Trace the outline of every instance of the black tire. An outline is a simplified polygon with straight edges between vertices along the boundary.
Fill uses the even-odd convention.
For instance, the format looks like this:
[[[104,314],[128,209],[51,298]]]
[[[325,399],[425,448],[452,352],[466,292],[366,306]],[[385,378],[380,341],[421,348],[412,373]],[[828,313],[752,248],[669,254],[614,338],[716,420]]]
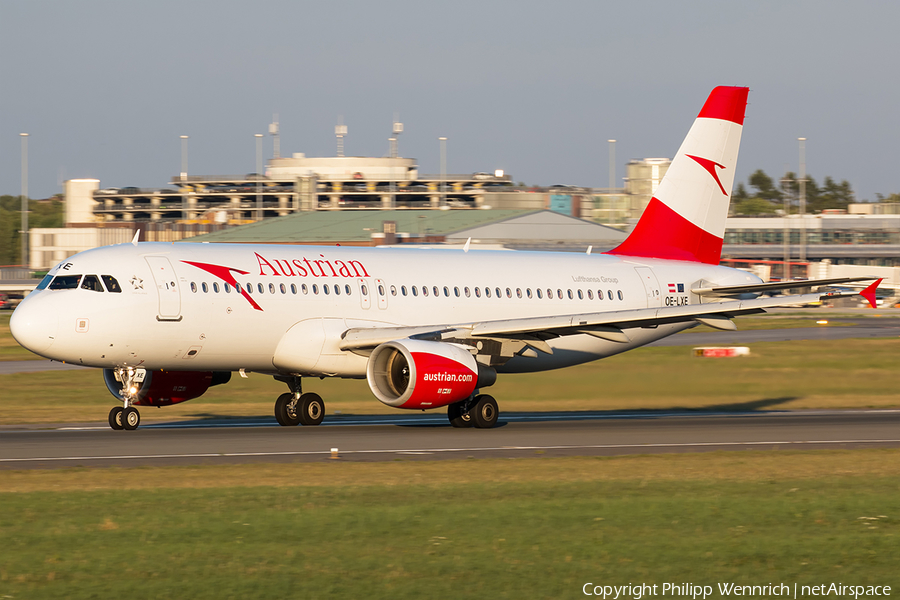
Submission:
[[[140,413],[135,407],[130,406],[122,412],[122,423],[125,430],[136,430],[140,424]]]
[[[113,430],[123,430],[124,428],[122,421],[122,414],[124,410],[123,407],[118,406],[111,409],[109,413],[108,421],[110,426]]]
[[[475,398],[475,404],[470,412],[475,427],[485,429],[494,427],[497,422],[499,414],[499,409],[496,401],[491,395],[480,395]]]
[[[318,425],[324,420],[325,410],[324,402],[318,394],[312,393],[302,394],[297,404],[297,413],[300,423],[306,426],[314,426]]]
[[[298,414],[299,402],[292,405],[294,397],[292,393],[284,393],[277,398],[275,405],[275,417],[278,423],[283,426],[297,426],[301,421]]]
[[[448,418],[452,426],[456,428],[471,428],[474,424],[470,413],[466,409],[466,401],[448,405]]]

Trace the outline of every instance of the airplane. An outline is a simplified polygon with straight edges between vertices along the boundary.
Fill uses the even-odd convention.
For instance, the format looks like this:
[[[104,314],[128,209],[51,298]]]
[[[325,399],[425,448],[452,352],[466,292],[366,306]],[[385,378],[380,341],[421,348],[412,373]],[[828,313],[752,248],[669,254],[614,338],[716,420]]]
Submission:
[[[105,384],[118,403],[108,414],[111,429],[135,430],[141,423],[137,406],[165,406],[197,398],[213,386],[229,382],[233,372],[268,374],[289,387],[274,403],[275,419],[284,426],[321,424],[326,406],[319,394],[303,391],[302,378],[329,377],[366,379],[373,396],[386,405],[402,409],[425,410],[445,407],[452,427],[492,428],[500,417],[497,400],[481,391],[493,384],[499,374],[533,372],[562,368],[617,355],[703,323],[721,330],[735,329],[732,317],[765,312],[766,308],[820,301],[822,293],[763,298],[774,290],[805,288],[872,279],[853,278],[767,283],[747,272],[719,265],[749,88],[719,86],[711,92],[635,228],[619,246],[602,254],[489,250],[438,248],[303,246],[254,244],[148,243],[138,241],[83,251],[57,264],[17,308],[10,320],[11,333],[20,345],[46,358],[102,369]],[[860,293],[873,304],[878,280]]]

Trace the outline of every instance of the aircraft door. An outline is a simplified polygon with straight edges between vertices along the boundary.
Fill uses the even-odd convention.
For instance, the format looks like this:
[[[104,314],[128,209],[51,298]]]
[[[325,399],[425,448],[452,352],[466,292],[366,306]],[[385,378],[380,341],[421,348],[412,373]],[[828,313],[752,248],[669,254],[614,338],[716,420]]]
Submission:
[[[157,321],[181,321],[180,310],[181,306],[180,297],[180,291],[177,281],[177,277],[169,260],[163,256],[146,256],[146,261],[150,267],[159,298],[159,307]]]
[[[371,299],[369,285],[365,279],[360,278],[356,281],[358,281],[358,286],[360,294],[361,301],[361,305],[363,309],[369,309],[371,305]]]
[[[662,296],[657,278],[651,269],[647,267],[636,267],[635,269],[640,277],[646,294],[647,308],[660,307],[662,304]]]
[[[375,286],[375,292],[377,297],[378,303],[378,308],[382,310],[386,309],[388,300],[387,293],[387,289],[385,283],[380,279],[374,280]]]

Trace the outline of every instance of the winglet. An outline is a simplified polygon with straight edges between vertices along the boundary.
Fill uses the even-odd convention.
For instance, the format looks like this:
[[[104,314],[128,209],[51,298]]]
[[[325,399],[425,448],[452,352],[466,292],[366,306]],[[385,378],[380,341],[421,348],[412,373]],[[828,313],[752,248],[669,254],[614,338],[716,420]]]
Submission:
[[[463,251],[466,253],[469,251],[471,239],[473,238],[469,237],[465,243]]]
[[[883,278],[880,278],[867,287],[858,294],[866,299],[869,303],[872,308],[877,308],[876,299],[876,291],[878,287],[883,280]]]
[[[140,229],[137,229],[131,243],[135,246],[137,247],[140,234]]]

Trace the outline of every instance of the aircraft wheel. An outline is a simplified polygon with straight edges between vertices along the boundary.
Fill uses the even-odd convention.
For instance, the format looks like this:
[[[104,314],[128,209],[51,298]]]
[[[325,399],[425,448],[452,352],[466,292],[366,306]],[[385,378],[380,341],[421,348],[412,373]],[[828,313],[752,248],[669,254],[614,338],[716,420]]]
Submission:
[[[300,423],[307,426],[313,426],[318,425],[324,420],[325,410],[324,402],[318,394],[312,393],[302,394],[297,404],[297,413]]]
[[[295,426],[301,423],[301,419],[298,413],[300,402],[293,403],[294,397],[292,393],[284,393],[277,398],[275,405],[275,417],[278,423],[283,426]]]
[[[493,428],[498,420],[499,410],[496,400],[490,395],[480,395],[475,398],[475,405],[469,412],[476,428]]]
[[[123,430],[124,428],[122,420],[122,414],[124,410],[122,406],[118,406],[111,409],[109,413],[108,421],[110,426],[113,430]]]
[[[125,430],[136,430],[140,423],[140,415],[138,410],[132,406],[130,406],[122,412],[122,423]]]
[[[470,412],[466,410],[467,402],[459,402],[448,405],[448,418],[452,426],[456,428],[471,428],[474,424]]]

